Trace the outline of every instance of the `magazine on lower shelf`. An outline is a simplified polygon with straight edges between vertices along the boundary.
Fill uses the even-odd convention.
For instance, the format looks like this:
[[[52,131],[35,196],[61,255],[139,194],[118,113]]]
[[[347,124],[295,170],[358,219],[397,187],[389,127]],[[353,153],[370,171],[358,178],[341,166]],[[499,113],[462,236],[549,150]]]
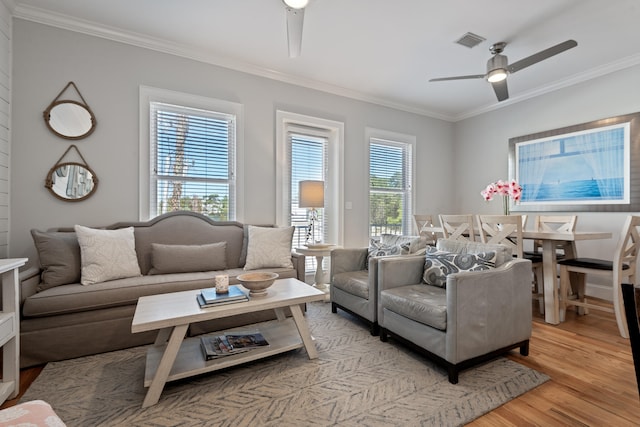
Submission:
[[[210,360],[222,357],[249,351],[252,349],[269,345],[267,341],[260,332],[253,332],[249,333],[233,333],[221,335],[204,335],[200,336],[200,342],[205,360]]]

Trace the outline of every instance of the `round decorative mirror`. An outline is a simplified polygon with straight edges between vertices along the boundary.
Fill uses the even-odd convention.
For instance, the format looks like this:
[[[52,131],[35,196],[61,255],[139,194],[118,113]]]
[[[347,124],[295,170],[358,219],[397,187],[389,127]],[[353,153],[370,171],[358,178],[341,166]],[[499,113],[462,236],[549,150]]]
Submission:
[[[66,139],[76,140],[84,138],[91,134],[95,130],[96,124],[96,118],[88,105],[73,82],[69,82],[65,87],[51,103],[43,113],[45,122],[48,128],[55,134]],[[71,85],[74,88],[82,102],[68,99],[59,99],[62,95]]]
[[[66,201],[75,202],[84,200],[91,196],[96,191],[98,183],[98,179],[96,175],[86,162],[84,158],[75,145],[71,145],[51,169],[50,169],[45,181],[45,186],[56,198]],[[72,162],[62,162],[62,159],[74,148],[84,163]]]
[[[49,172],[46,187],[51,191],[53,195],[62,200],[69,201],[80,201],[89,197],[95,192],[98,182],[97,178],[92,170],[88,166],[77,163],[70,162],[55,165]]]
[[[45,121],[50,130],[62,138],[71,139],[80,139],[85,137],[92,133],[95,128],[95,118],[92,113],[84,104],[70,100],[58,101],[51,104],[49,108],[45,111]]]

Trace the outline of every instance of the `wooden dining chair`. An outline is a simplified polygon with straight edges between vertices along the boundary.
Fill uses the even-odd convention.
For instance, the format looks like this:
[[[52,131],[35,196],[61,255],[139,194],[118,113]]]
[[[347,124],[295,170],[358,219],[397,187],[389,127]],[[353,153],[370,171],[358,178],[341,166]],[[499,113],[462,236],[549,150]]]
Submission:
[[[567,306],[572,305],[585,308],[584,314],[588,314],[588,309],[596,309],[614,313],[620,334],[624,339],[629,337],[623,305],[621,286],[623,282],[635,283],[637,258],[640,250],[640,216],[630,216],[626,219],[612,260],[585,258],[564,259],[557,262],[560,266],[560,321],[564,321]],[[585,294],[586,286],[586,278],[588,274],[607,278],[612,284],[612,305],[593,304],[588,301]],[[570,279],[570,273],[578,273],[576,283],[576,294],[573,299],[569,297]]]
[[[474,218],[473,214],[451,215],[449,214],[439,215],[440,221],[444,238],[448,239],[466,241],[475,241]]]
[[[435,244],[438,238],[438,234],[441,234],[440,228],[436,226],[433,221],[433,215],[414,214],[413,217],[414,221],[414,225],[419,236],[426,240],[427,244]]]
[[[478,227],[480,231],[480,239],[484,243],[502,244],[511,248],[513,256],[523,259],[523,223],[521,215],[478,215]]]
[[[545,307],[544,306],[543,265],[542,258],[542,242],[534,239],[532,251],[524,251],[524,257],[531,260],[534,276],[533,291],[533,298],[538,301],[539,309],[540,314],[544,314]],[[534,222],[534,231],[546,232],[571,233],[575,231],[577,220],[577,215],[536,215]],[[567,253],[571,252],[574,257],[574,242],[559,242],[556,248],[556,259],[563,259]]]
[[[633,284],[624,283],[621,285],[622,289],[623,298],[631,348],[634,367],[639,395],[640,395],[640,309],[640,288],[636,288]]]

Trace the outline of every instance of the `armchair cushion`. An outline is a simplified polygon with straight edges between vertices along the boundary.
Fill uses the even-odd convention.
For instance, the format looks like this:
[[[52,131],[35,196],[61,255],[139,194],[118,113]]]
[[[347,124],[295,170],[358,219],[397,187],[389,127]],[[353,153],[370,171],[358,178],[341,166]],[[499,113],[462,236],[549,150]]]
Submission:
[[[394,312],[402,316],[423,324],[445,331],[447,324],[447,313],[446,290],[443,288],[421,284],[416,284],[397,287],[383,291],[380,296],[380,303],[386,309]]]
[[[495,268],[496,255],[496,251],[481,252],[477,254],[459,253],[443,251],[431,247],[427,249],[423,275],[423,282],[427,284],[444,288],[446,285],[447,276],[452,273],[456,273],[464,271],[477,271]]]
[[[360,270],[358,271],[354,271],[338,273],[333,276],[332,285],[337,287],[348,293],[364,299],[369,299],[369,274],[368,270]]]
[[[368,262],[371,257],[390,256],[418,254],[426,248],[426,241],[419,236],[409,236],[390,234],[382,234],[380,240],[374,239],[370,239],[370,242],[368,250],[368,255],[365,268],[368,268]]]

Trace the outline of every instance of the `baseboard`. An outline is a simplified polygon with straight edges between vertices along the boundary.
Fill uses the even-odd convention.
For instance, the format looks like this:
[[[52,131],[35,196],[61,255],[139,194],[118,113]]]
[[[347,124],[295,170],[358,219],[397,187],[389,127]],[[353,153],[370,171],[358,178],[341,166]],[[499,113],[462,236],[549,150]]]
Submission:
[[[586,286],[586,292],[587,296],[590,296],[612,302],[612,290],[610,286],[603,285],[599,284],[587,283]]]

